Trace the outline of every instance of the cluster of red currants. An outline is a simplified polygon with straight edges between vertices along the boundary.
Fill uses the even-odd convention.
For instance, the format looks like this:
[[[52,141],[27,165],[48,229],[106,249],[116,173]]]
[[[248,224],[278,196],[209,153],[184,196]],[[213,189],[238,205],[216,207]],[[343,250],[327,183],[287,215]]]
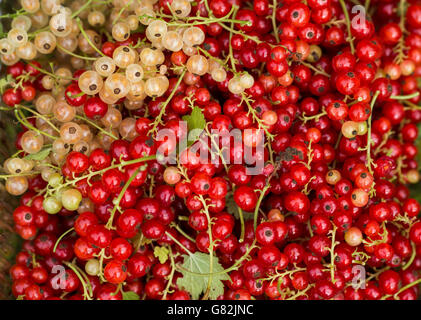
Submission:
[[[417,81],[421,74],[421,3],[417,0],[366,0],[366,7],[344,0],[196,0],[86,0],[21,0],[22,10],[0,17],[11,20],[11,28],[0,41],[1,62],[8,66],[0,87],[5,112],[13,112],[23,128],[16,141],[17,153],[5,161],[2,174],[8,193],[22,197],[13,215],[16,231],[25,241],[10,272],[16,299],[98,299],[102,300],[173,299],[292,300],[296,299],[413,300],[419,297],[421,262],[421,238],[420,203],[410,195],[408,184],[419,183],[416,140],[421,119],[421,97]]]

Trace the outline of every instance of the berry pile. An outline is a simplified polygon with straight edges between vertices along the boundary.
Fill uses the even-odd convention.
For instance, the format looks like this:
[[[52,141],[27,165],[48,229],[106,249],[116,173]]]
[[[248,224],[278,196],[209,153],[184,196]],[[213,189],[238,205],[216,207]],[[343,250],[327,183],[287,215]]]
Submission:
[[[10,273],[16,299],[38,300],[45,299],[125,300],[152,299],[223,299],[242,300],[345,299],[360,300],[393,299],[412,300],[418,298],[421,279],[421,236],[420,203],[411,197],[408,185],[419,182],[416,141],[421,120],[421,98],[416,77],[421,77],[421,1],[373,0],[357,6],[359,1],[331,0],[70,0],[20,0],[21,10],[0,17],[10,24],[9,32],[0,34],[1,63],[8,66],[0,83],[3,111],[13,114],[22,127],[16,141],[17,152],[3,163],[1,178],[10,194],[20,197],[20,203],[13,213],[15,232],[25,240]]]

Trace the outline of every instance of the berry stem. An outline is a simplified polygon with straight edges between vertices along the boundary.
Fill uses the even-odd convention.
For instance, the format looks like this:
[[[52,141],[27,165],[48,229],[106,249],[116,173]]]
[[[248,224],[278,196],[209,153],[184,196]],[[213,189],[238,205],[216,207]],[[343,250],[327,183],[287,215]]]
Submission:
[[[76,17],[83,11],[90,6],[90,4],[94,1],[92,0],[88,0],[85,4],[81,6],[78,10],[73,13],[72,13],[71,17],[72,19]]]
[[[166,108],[175,94],[182,81],[187,70],[185,67],[182,72],[179,76],[178,80],[173,89],[168,97],[165,102],[162,103],[159,115],[158,115],[153,123],[152,129],[149,130],[148,135],[151,134],[156,134],[157,132],[157,128],[162,122],[162,118],[166,111]]]
[[[117,209],[120,211],[121,210],[119,205],[125,193],[134,179],[135,179],[137,175],[141,170],[142,168],[145,170],[147,169],[142,167],[144,166],[142,166],[137,168],[127,181],[117,197],[118,198],[113,201],[114,206],[111,212],[110,217],[105,227],[108,229],[112,229],[113,227],[113,222],[115,214]]]
[[[63,233],[57,240],[53,248],[53,252],[55,252],[57,248],[57,247],[60,242],[67,234],[71,233],[74,229],[74,227],[71,228]]]
[[[168,246],[169,251],[169,255],[171,266],[171,271],[167,278],[167,284],[165,290],[164,288],[163,300],[166,300],[166,298],[172,284],[173,279],[175,272],[176,267],[175,266],[174,256],[172,252],[171,246]]]
[[[331,280],[333,284],[336,282],[334,277],[335,267],[335,257],[336,255],[334,250],[337,243],[335,237],[336,239],[336,233],[337,229],[336,225],[333,224],[333,227],[331,231],[332,236],[331,241],[331,246],[329,250],[330,252],[330,263],[329,267],[331,276]]]
[[[105,172],[110,169],[119,168],[120,170],[124,167],[129,165],[156,159],[156,155],[149,155],[151,156],[146,156],[141,158],[120,162],[122,163],[112,165],[104,169],[97,171],[93,171],[85,175],[66,182],[55,189],[56,192],[63,188],[73,185],[82,180],[86,179],[88,180],[97,175],[101,175]]]
[[[38,129],[33,126],[27,121],[25,116],[21,110],[17,109],[15,109],[15,116],[17,119],[21,124],[39,134],[45,135],[46,136],[56,141],[57,137],[51,135],[43,131],[38,130]]]
[[[421,110],[421,106],[419,106],[409,101],[404,101],[405,104],[409,106],[407,107],[405,107],[404,110]]]
[[[58,43],[56,45],[58,49],[59,49],[69,55],[73,56],[73,57],[89,61],[95,61],[98,59],[94,57],[88,57],[76,54],[68,50],[63,47]]]
[[[229,59],[231,63],[231,67],[232,67],[234,73],[236,73],[236,63],[235,59],[233,55],[233,49],[231,45],[232,34],[233,34],[230,30],[229,34]],[[233,13],[233,17],[235,17],[237,13],[238,9],[238,6],[233,6],[232,9]],[[234,24],[232,21],[231,26],[231,28],[229,29],[234,29]]]
[[[273,142],[274,137],[275,136],[268,131],[268,127],[264,124],[264,122],[258,115],[256,109],[254,109],[251,105],[254,101],[244,92],[241,93],[241,98],[246,104],[248,108],[248,114],[251,114],[253,118],[253,121],[257,123],[259,128],[264,130],[268,139]]]
[[[405,37],[404,35],[406,31],[405,26],[405,6],[406,0],[400,0],[399,3],[399,7],[398,11],[400,16],[399,25],[402,34],[398,42],[394,48],[394,51],[397,51],[397,54],[394,60],[395,64],[401,64],[406,57],[404,50],[406,49],[405,44]]]
[[[79,279],[82,285],[83,289],[83,295],[85,300],[92,300],[92,288],[90,288],[90,284],[87,284],[79,271],[72,263],[64,261],[63,263],[71,269],[76,275]]]
[[[373,161],[371,157],[371,142],[372,144],[371,137],[372,117],[374,106],[375,103],[380,93],[379,91],[376,91],[371,101],[370,106],[370,114],[369,118],[367,122],[367,144],[366,149],[367,147],[366,153],[367,167],[371,175],[373,175],[373,171],[372,167]],[[374,183],[373,186],[371,187],[374,187]]]
[[[47,118],[41,114],[30,108],[22,105],[17,105],[14,107],[19,108],[21,108],[30,112],[46,122],[47,123],[57,132],[60,133],[60,130]]]
[[[408,284],[401,288],[398,292],[393,295],[393,296],[395,300],[399,300],[399,294],[412,287],[421,283],[421,278]]]
[[[167,231],[164,233],[171,239],[185,251],[188,255],[193,256],[194,254],[182,244],[174,237]]]
[[[1,15],[0,14],[0,19],[8,19],[17,17],[23,15],[25,15],[30,14],[24,10],[25,9],[22,9],[22,8],[18,10],[14,13],[7,14]]]
[[[274,29],[274,35],[277,43],[279,43],[280,42],[279,35],[277,28],[276,19],[276,14],[277,4],[278,6],[277,0],[273,0],[272,16],[271,16],[273,31]]]
[[[349,14],[346,7],[345,2],[344,0],[339,0],[341,6],[344,14],[347,27],[348,37],[347,41],[348,40],[351,50],[351,52],[354,56],[355,51],[354,42],[353,44],[353,39],[351,31],[351,23],[350,19]]]
[[[183,231],[179,225],[175,223],[171,223],[170,226],[175,228],[179,233],[192,242],[195,243],[196,241],[185,232]]]
[[[81,32],[83,36],[89,44],[95,51],[101,55],[101,56],[106,57],[106,55],[94,45],[87,35],[82,25],[81,21],[79,17],[75,18],[77,25]]]
[[[391,96],[390,99],[399,100],[408,100],[416,97],[419,96],[420,93],[418,92],[416,92],[411,94],[405,95],[403,95]]]
[[[402,267],[403,272],[404,271],[410,267],[415,259],[416,255],[416,246],[414,242],[411,242],[412,252],[411,256],[407,263]]]
[[[110,137],[115,140],[118,140],[118,137],[113,134],[114,133],[109,132],[102,128],[94,122],[87,118],[83,116],[78,115],[74,116],[78,119],[86,121],[86,122],[94,127],[100,131],[104,134],[109,136]]]
[[[206,300],[208,299],[212,283],[213,263],[214,246],[214,242],[212,234],[212,223],[207,203],[202,195],[199,195],[199,199],[201,202],[203,206],[204,212],[207,218],[208,224],[208,230],[209,244],[210,242],[209,249],[209,274],[207,288],[202,299],[202,300]]]
[[[262,190],[259,191],[261,192],[257,202],[256,207],[254,213],[254,231],[256,231],[257,226],[257,222],[258,214],[262,200],[263,200],[264,196],[269,188],[271,187],[269,183],[271,182],[269,180],[267,184]]]
[[[330,75],[323,70],[317,68],[311,64],[306,62],[302,60],[300,60],[299,63],[309,68],[315,72],[315,74],[320,74],[329,78],[330,78]]]
[[[46,69],[39,68],[39,67],[35,65],[30,62],[28,62],[29,65],[40,72],[47,75],[51,77],[57,82],[59,80],[68,80],[72,81],[77,80],[71,77],[70,78],[66,77],[60,77],[60,78],[54,74],[45,70]]]

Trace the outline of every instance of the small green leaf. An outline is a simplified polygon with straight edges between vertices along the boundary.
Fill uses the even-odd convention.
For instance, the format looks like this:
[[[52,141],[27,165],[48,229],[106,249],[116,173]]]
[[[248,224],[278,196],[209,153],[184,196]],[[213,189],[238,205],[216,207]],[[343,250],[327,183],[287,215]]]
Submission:
[[[28,160],[32,160],[41,161],[45,159],[49,154],[52,149],[53,148],[49,147],[42,150],[37,153],[33,154],[30,154],[24,157],[24,159]]]
[[[168,248],[164,247],[158,247],[158,246],[154,248],[154,256],[158,258],[161,264],[165,263],[168,259],[169,252]]]
[[[234,199],[232,194],[226,196],[226,204],[227,212],[232,215],[234,215],[235,218],[240,219],[240,215],[239,211],[240,209],[236,203]],[[249,220],[254,218],[254,213],[252,212],[242,211],[244,219],[245,220]]]
[[[201,108],[195,106],[192,111],[190,115],[186,115],[182,117],[183,120],[187,122],[188,129],[189,133],[188,138],[188,144],[189,146],[199,139],[201,133],[205,127],[206,123],[206,121]]]
[[[196,274],[210,274],[210,255],[201,252],[197,252],[191,255],[183,255],[184,261],[179,271],[184,275],[177,279],[177,285],[188,291],[194,300],[198,299],[200,295],[206,292],[208,284],[209,276],[205,275],[201,276]],[[216,300],[219,296],[224,294],[224,285],[222,281],[228,280],[229,282],[230,278],[219,262],[217,257],[213,257],[212,266],[213,266],[212,271],[211,283],[209,295],[209,299]]]
[[[3,94],[7,86],[10,85],[13,80],[13,79],[10,73],[6,77],[0,78],[0,93]]]
[[[122,292],[123,300],[140,300],[140,299],[139,295],[132,291],[127,291],[129,292]]]

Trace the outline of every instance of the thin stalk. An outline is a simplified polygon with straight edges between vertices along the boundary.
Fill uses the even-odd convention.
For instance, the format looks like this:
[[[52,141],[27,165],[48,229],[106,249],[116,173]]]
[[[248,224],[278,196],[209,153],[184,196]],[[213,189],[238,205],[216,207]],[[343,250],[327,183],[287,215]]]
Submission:
[[[72,19],[76,17],[90,5],[93,1],[94,0],[88,0],[85,4],[81,6],[78,10],[73,13],[72,13],[71,17]]]
[[[367,139],[367,151],[366,149],[367,166],[369,171],[373,176],[373,171],[371,165],[372,160],[371,157],[371,129],[372,125],[371,124],[374,105],[380,92],[376,91],[371,101],[370,106],[370,115],[368,120]]]
[[[274,29],[274,35],[277,43],[281,42],[280,41],[278,31],[277,32],[276,16],[277,0],[273,0],[272,17],[271,16],[273,31]]]
[[[87,118],[79,115],[74,116],[78,119],[86,121],[88,123],[106,135],[107,135],[114,139],[114,140],[118,140],[118,137],[117,137],[113,134],[110,132],[108,132],[99,126],[94,122]]]
[[[94,57],[87,57],[76,54],[66,49],[59,44],[58,43],[56,44],[57,48],[58,48],[67,54],[72,56],[76,58],[83,59],[83,60],[94,61],[98,59]]]
[[[346,7],[345,2],[344,0],[339,0],[340,3],[345,17],[347,27],[348,39],[350,46],[352,55],[353,54],[355,53],[355,49],[352,36],[351,29],[351,23],[350,19],[349,14]]]
[[[98,53],[102,56],[105,57],[107,56],[95,46],[89,38],[86,33],[82,26],[81,21],[79,17],[77,17],[76,20],[76,22],[82,34],[91,47]]]
[[[53,248],[53,252],[55,252],[57,248],[57,247],[60,242],[67,234],[71,233],[74,229],[74,227],[71,228],[62,234],[57,240]]]
[[[120,208],[119,205],[126,191],[139,172],[141,171],[142,167],[138,167],[135,171],[130,177],[127,181],[122,189],[119,194],[118,198],[114,201],[113,202],[114,206],[111,212],[110,217],[106,225],[106,228],[111,229],[116,211]]]

